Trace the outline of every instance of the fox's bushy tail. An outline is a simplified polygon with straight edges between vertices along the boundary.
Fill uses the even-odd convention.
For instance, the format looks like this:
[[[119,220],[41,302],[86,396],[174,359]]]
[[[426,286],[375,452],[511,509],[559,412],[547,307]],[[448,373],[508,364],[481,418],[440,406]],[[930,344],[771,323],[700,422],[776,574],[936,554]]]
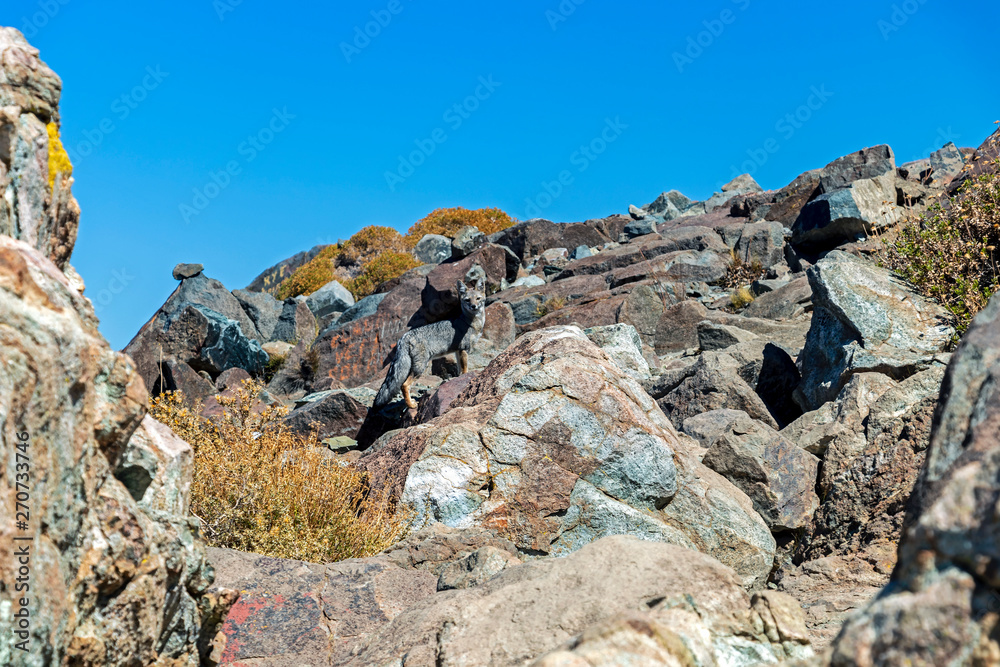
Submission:
[[[405,353],[397,344],[387,375],[375,399],[373,407],[378,408],[388,404],[400,391],[411,370],[411,362],[410,355]]]

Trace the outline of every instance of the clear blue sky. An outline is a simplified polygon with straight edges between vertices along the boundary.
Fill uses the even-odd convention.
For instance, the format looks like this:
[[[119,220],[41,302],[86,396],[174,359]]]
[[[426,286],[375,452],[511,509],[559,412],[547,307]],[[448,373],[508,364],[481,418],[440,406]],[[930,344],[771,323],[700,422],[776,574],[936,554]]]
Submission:
[[[302,249],[347,237],[364,225],[385,224],[404,230],[429,211],[441,206],[499,206],[518,216],[537,214],[562,222],[625,212],[629,203],[644,205],[669,188],[703,199],[738,172],[749,170],[765,188],[780,188],[801,172],[865,146],[889,142],[900,162],[918,158],[949,140],[976,147],[992,130],[1000,112],[995,41],[982,35],[1000,19],[997,2],[858,0],[829,4],[728,0],[688,3],[583,0],[473,3],[448,0],[341,0],[335,3],[186,0],[176,3],[75,0],[3,0],[0,23],[21,28],[63,80],[63,138],[76,163],[74,191],[84,212],[72,262],[83,275],[111,345],[121,348],[175,287],[170,271],[177,262],[199,262],[231,289],[242,287],[267,266]],[[552,186],[565,170],[568,186]],[[559,195],[548,199],[544,183]]]

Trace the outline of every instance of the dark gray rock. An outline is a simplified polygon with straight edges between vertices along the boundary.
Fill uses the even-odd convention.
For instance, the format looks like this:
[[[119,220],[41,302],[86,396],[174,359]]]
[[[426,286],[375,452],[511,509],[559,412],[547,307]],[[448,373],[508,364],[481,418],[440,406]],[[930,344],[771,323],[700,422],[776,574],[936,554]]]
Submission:
[[[274,331],[282,314],[283,304],[275,299],[269,292],[256,292],[245,290],[234,290],[232,294],[252,321],[264,342],[283,339],[273,337]]]
[[[574,249],[570,255],[570,259],[574,260],[592,256],[593,253],[589,246],[581,245]]]
[[[160,309],[160,313],[169,316],[190,304],[200,305],[240,324],[243,335],[261,342],[265,342],[251,319],[244,310],[239,300],[229,292],[221,282],[200,273],[192,277],[184,279]]]
[[[832,647],[831,664],[838,666],[900,664],[973,664],[994,661],[985,654],[996,646],[993,636],[997,601],[1000,597],[1000,553],[997,537],[1000,532],[997,498],[1000,494],[1000,345],[1000,297],[994,296],[989,306],[974,321],[955,352],[941,388],[941,402],[935,414],[926,463],[898,550],[899,558],[889,586],[863,610],[847,621]]]
[[[742,229],[739,240],[736,244],[735,251],[738,257],[745,263],[759,262],[765,269],[773,267],[784,262],[784,227],[781,223],[773,221],[764,221],[745,225]]]
[[[429,234],[421,238],[414,248],[413,253],[417,260],[425,264],[439,264],[446,261],[452,257],[452,243],[450,238],[441,235]]]
[[[798,362],[803,379],[795,393],[796,402],[805,410],[812,410],[835,397],[851,375],[859,372],[876,371],[900,380],[940,362],[937,358],[948,345],[954,333],[948,311],[914,293],[908,286],[884,269],[847,253],[834,250],[807,272],[813,292],[814,311],[806,343]]]
[[[858,181],[874,179],[889,174],[894,174],[896,169],[894,154],[891,148],[887,145],[881,145],[864,149],[837,159],[827,165],[820,173],[820,184],[821,193],[830,193],[849,186]]]
[[[755,334],[738,328],[717,323],[705,319],[697,324],[697,331],[699,346],[702,351],[722,350],[741,343],[758,339]]]
[[[186,263],[178,263],[173,270],[172,275],[175,280],[182,280],[193,277],[199,274],[203,271],[204,267],[202,264]]]
[[[721,474],[746,493],[773,532],[796,530],[807,525],[819,504],[815,489],[819,460],[764,424],[751,420],[742,420],[734,425],[734,430],[716,438],[703,458],[703,464]]]
[[[950,142],[930,155],[931,176],[937,185],[945,185],[961,173],[966,163],[963,154],[953,142]]]
[[[626,225],[623,232],[626,238],[630,239],[648,235],[656,232],[656,220],[651,217],[643,217],[632,221]]]
[[[301,341],[311,343],[317,335],[318,323],[315,317],[305,301],[290,299],[282,303],[282,310],[273,330],[270,340],[275,341],[284,341],[294,345]]]
[[[365,297],[343,312],[337,322],[338,325],[343,325],[373,314],[377,311],[378,307],[381,303],[388,295],[388,293],[380,293]]]
[[[888,146],[883,145],[856,152],[833,161],[821,171],[819,181],[819,195],[806,204],[792,226],[792,244],[812,250],[822,250],[832,248],[842,243],[864,238],[875,230],[894,225],[902,216],[896,204],[897,198],[895,188],[896,170],[893,152]]]
[[[369,407],[355,397],[351,392],[343,390],[334,390],[303,398],[300,407],[288,414],[284,421],[291,430],[300,433],[310,433],[314,423],[319,425],[318,435],[320,439],[344,436],[351,438],[355,438],[368,413]]]
[[[739,374],[740,364],[725,352],[705,352],[693,365],[681,371],[679,380],[675,386],[661,386],[660,391],[667,391],[657,402],[661,408],[677,429],[682,429],[685,419],[710,410],[728,409],[745,411],[749,416],[774,428],[778,426],[761,399]]]

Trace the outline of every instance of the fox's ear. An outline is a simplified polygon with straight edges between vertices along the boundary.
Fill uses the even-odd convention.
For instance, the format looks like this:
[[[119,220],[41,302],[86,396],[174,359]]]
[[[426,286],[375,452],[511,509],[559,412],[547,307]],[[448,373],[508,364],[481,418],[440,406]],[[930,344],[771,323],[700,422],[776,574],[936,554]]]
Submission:
[[[478,291],[482,292],[484,290],[485,284],[484,286],[484,281],[482,277],[480,277],[477,282],[476,285],[476,291]]]
[[[463,281],[459,280],[458,279],[457,284],[458,290],[460,295],[464,295],[466,293],[467,289],[467,288]]]

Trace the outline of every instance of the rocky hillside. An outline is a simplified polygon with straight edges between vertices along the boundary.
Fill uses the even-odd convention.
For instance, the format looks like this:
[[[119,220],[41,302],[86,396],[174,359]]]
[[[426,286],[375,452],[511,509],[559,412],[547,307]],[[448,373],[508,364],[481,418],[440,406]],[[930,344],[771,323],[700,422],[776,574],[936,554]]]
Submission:
[[[0,240],[0,372],[6,505],[26,514],[5,514],[0,610],[5,622],[2,663],[105,665],[544,665],[1000,665],[997,529],[1000,343],[1000,295],[993,298],[959,339],[957,312],[884,267],[884,247],[936,203],[961,212],[948,198],[996,172],[998,132],[977,149],[947,145],[926,159],[898,166],[888,145],[866,148],[804,173],[780,190],[766,191],[745,174],[703,202],[672,190],[624,214],[578,222],[514,221],[495,209],[435,211],[402,235],[389,228],[366,228],[344,242],[304,251],[264,271],[246,289],[229,290],[197,264],[176,265],[177,288],[120,354],[109,350],[69,260],[76,223],[70,176],[57,142],[59,81],[15,30],[0,29],[2,135],[20,148],[0,153],[8,223]],[[285,407],[284,429],[305,436],[330,469],[363,474],[366,496],[387,499],[409,526],[404,539],[372,556],[314,564],[204,545],[188,504],[199,453],[146,413],[148,397],[175,390],[207,420],[219,418],[248,378],[262,382],[255,408]],[[485,325],[464,373],[448,357],[412,384],[418,407],[372,405],[400,336],[458,312],[459,285],[481,281],[486,287]],[[23,542],[30,550],[32,597],[20,605],[15,555]],[[274,458],[283,466],[302,461],[289,450]],[[1000,225],[992,208],[976,223]]]
[[[58,139],[60,81],[16,29],[0,28],[0,206],[0,361],[0,410],[2,523],[0,530],[0,665],[198,665],[220,656],[226,638],[217,631],[237,591],[213,587],[214,573],[188,505],[193,459],[191,447],[146,414],[147,390],[129,357],[112,350],[98,332],[98,323],[82,283],[69,263],[80,212],[70,191],[72,178]]]

